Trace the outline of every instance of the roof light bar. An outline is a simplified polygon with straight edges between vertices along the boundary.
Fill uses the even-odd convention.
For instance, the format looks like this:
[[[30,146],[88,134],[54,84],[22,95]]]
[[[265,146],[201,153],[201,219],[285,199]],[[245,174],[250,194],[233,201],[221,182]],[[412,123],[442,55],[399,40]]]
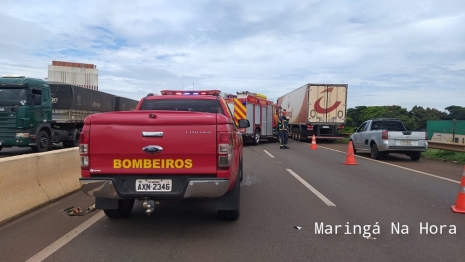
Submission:
[[[219,90],[206,90],[200,91],[176,90],[163,90],[159,92],[162,94],[160,95],[215,95],[219,96],[221,93],[221,91]]]

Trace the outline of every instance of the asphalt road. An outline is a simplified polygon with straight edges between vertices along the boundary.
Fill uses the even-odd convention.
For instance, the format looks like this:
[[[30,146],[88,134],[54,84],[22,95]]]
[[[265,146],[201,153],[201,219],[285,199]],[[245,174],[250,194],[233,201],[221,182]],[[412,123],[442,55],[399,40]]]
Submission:
[[[406,261],[463,261],[465,257],[465,214],[454,214],[450,208],[455,202],[463,168],[449,163],[431,162],[421,159],[416,165],[429,165],[428,170],[417,171],[400,166],[408,161],[401,156],[392,156],[384,161],[374,161],[361,155],[356,157],[357,165],[344,165],[345,158],[344,145],[331,144],[319,146],[318,150],[309,150],[308,144],[290,141],[290,150],[280,150],[276,143],[264,143],[259,146],[245,146],[245,178],[241,185],[241,216],[236,222],[218,221],[211,200],[162,201],[150,217],[145,214],[140,202],[136,202],[133,212],[128,219],[114,220],[103,216],[100,210],[81,217],[69,217],[61,210],[74,205],[86,209],[94,201],[79,191],[59,201],[0,227],[0,261],[47,261]],[[450,170],[455,174],[444,174],[444,170]],[[398,234],[393,227],[393,223],[400,229]],[[442,226],[442,233],[433,233]]]

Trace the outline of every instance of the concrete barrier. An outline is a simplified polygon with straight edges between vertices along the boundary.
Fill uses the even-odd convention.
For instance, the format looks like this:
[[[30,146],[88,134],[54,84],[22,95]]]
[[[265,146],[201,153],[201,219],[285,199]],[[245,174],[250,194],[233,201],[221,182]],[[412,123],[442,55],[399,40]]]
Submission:
[[[72,148],[36,154],[30,154],[0,159],[0,225],[50,202],[79,189],[80,163],[78,148]]]

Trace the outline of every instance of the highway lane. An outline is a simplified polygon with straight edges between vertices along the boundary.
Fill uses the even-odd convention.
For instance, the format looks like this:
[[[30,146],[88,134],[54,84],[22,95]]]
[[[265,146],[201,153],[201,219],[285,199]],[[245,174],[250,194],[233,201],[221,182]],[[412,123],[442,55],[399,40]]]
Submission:
[[[343,154],[336,160],[333,152],[321,148],[315,151],[309,150],[308,145],[301,143],[294,143],[292,149],[299,154],[290,154],[273,146],[268,151],[283,162],[294,167],[294,171],[300,174],[308,182],[317,188],[335,203],[339,214],[343,218],[344,224],[351,224],[372,225],[378,221],[382,231],[381,235],[376,237],[378,246],[382,247],[380,251],[402,261],[435,260],[430,258],[443,259],[447,261],[455,261],[462,260],[464,253],[463,244],[465,228],[465,221],[463,215],[452,213],[450,207],[456,200],[458,185],[462,170],[458,175],[459,180],[441,179],[399,168],[393,167],[391,163],[386,163],[357,156],[358,166],[349,166],[342,164],[346,156]],[[441,235],[421,234],[420,225],[426,224],[439,225],[456,226],[457,234],[449,235],[448,230]],[[409,226],[409,233],[404,235],[391,234],[391,224],[396,222]],[[306,161],[310,164],[304,165],[298,164]],[[309,166],[317,161],[318,165]],[[432,175],[442,175],[428,173]]]
[[[344,166],[345,154],[321,147],[315,151],[310,151],[307,144],[290,141],[291,150],[279,150],[276,143],[264,143],[259,146],[246,146],[245,177],[241,187],[241,218],[233,223],[217,220],[210,200],[167,201],[160,204],[151,216],[145,215],[139,202],[129,219],[113,220],[103,217],[66,244],[52,253],[43,261],[105,261],[112,260],[149,261],[153,260],[184,261],[242,260],[249,261],[331,261],[343,259],[347,261],[409,261],[432,260],[461,261],[465,255],[463,247],[465,224],[464,216],[452,212],[449,206],[455,202],[458,187],[457,183],[432,177],[367,159],[357,157],[358,166]],[[38,254],[45,254],[39,252],[83,222],[101,214],[96,212],[83,217],[68,217],[61,210],[72,205],[79,205],[84,208],[91,204],[92,199],[78,192],[0,228],[0,261],[24,261]],[[420,235],[419,226],[421,222],[456,226],[456,235]],[[380,227],[380,235],[372,234],[368,240],[360,234],[345,235],[345,225],[374,225],[377,221]],[[342,225],[337,234],[316,234],[315,223],[334,226]],[[409,233],[396,235],[390,232],[392,222],[399,222],[409,226]],[[314,192],[293,176],[299,176]],[[335,207],[324,202],[321,197],[327,198]]]

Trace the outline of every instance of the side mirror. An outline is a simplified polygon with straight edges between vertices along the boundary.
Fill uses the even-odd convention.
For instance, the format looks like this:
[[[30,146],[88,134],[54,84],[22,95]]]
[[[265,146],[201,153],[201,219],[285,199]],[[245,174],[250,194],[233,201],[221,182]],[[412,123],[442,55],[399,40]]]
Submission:
[[[249,120],[245,119],[239,119],[238,123],[238,127],[241,128],[246,128],[250,127],[250,123]]]
[[[33,95],[33,104],[36,105],[41,105],[42,103],[41,95]]]

